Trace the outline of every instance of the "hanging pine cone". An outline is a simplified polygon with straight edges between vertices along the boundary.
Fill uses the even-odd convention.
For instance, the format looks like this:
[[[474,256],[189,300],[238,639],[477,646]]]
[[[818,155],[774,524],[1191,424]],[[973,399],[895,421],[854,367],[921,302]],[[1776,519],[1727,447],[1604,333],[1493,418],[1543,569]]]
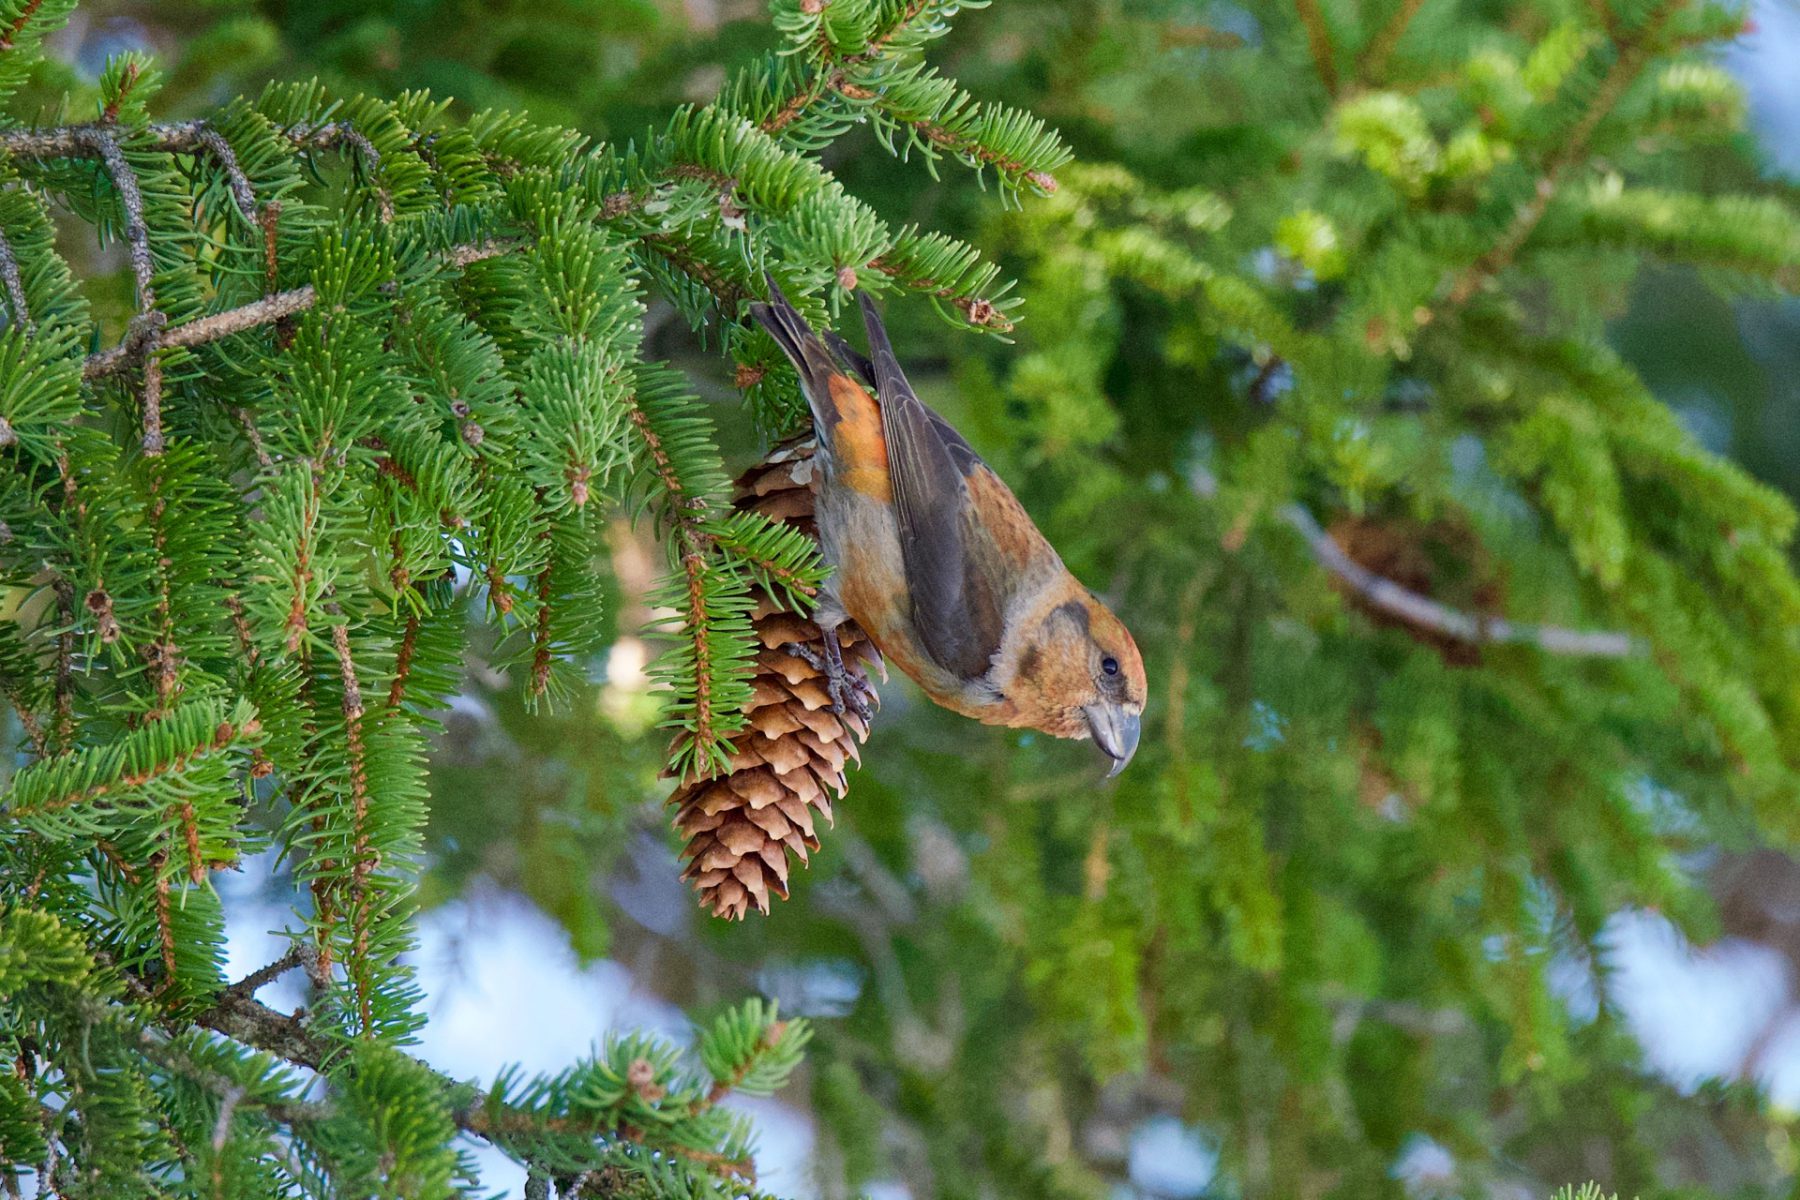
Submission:
[[[833,713],[823,672],[781,647],[794,642],[822,655],[824,638],[817,624],[759,590],[752,620],[760,644],[746,728],[732,739],[729,773],[682,780],[671,797],[676,828],[686,837],[684,877],[694,883],[702,905],[721,918],[742,919],[752,905],[767,915],[771,894],[786,899],[790,851],[804,864],[817,845],[817,819],[832,820],[831,801],[844,795],[846,761],[860,761],[858,744],[867,737],[867,724],[854,713]],[[735,482],[735,505],[816,535],[812,475],[815,444],[811,438],[782,445]],[[879,655],[854,622],[837,630],[846,668],[856,682],[868,690],[868,668],[881,665]]]

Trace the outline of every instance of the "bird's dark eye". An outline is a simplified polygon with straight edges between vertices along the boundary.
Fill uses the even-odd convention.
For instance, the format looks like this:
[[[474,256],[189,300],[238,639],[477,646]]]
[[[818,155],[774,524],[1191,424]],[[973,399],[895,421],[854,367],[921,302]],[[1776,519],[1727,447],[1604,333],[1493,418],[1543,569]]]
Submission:
[[[1120,664],[1116,658],[1109,656],[1104,658],[1101,665],[1103,670],[1107,675],[1112,676],[1117,675],[1120,670]]]

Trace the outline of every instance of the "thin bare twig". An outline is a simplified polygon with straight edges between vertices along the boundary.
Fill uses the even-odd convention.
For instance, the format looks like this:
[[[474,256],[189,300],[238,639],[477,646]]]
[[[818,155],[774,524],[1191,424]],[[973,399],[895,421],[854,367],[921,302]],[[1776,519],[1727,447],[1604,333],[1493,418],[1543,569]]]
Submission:
[[[89,126],[74,129],[75,140],[99,156],[118,191],[125,218],[128,247],[140,313],[134,321],[133,337],[143,364],[142,447],[147,456],[161,455],[165,448],[161,410],[163,375],[157,352],[158,339],[167,317],[158,310],[154,287],[155,267],[150,245],[141,186],[111,127]]]
[[[168,149],[189,149],[183,142],[190,139],[194,148],[202,149],[212,157],[225,174],[236,206],[247,222],[254,226],[258,223],[256,197],[251,185],[240,165],[233,149],[221,134],[204,121],[194,121],[168,128],[166,143]]]
[[[1471,644],[1524,644],[1561,657],[1630,658],[1645,650],[1640,640],[1624,632],[1571,630],[1554,626],[1517,623],[1504,618],[1471,615],[1409,590],[1355,562],[1302,505],[1290,502],[1277,510],[1277,517],[1301,534],[1316,559],[1367,604],[1414,627]],[[1217,494],[1218,481],[1209,471],[1194,471],[1190,483],[1196,493],[1209,498]]]
[[[279,321],[312,308],[317,302],[316,292],[310,284],[299,288],[273,294],[255,302],[209,315],[166,329],[157,340],[159,347],[194,347]],[[128,337],[120,345],[90,356],[84,363],[84,379],[96,380],[126,368],[144,349]],[[446,264],[461,269],[473,263],[505,254],[518,248],[518,243],[507,241],[490,241],[454,247],[443,255]]]
[[[345,120],[316,127],[298,126],[289,131],[289,136],[299,145],[311,145],[326,149],[346,144],[356,152],[370,184],[376,191],[380,215],[383,222],[390,222],[395,215],[391,195],[378,178],[383,158],[370,139]]]
[[[1302,535],[1319,562],[1351,588],[1364,602],[1415,627],[1473,644],[1527,644],[1557,656],[1623,658],[1639,654],[1643,648],[1637,638],[1623,632],[1573,630],[1549,626],[1515,623],[1505,618],[1473,615],[1449,607],[1411,591],[1355,562],[1303,507],[1293,503],[1279,509],[1279,516]]]
[[[126,220],[126,231],[130,260],[136,284],[140,309],[146,313],[157,308],[153,284],[154,266],[144,214],[144,201],[135,171],[126,159],[117,137],[111,130],[100,126],[77,126],[70,130],[76,142],[100,158],[119,193]]]
[[[196,121],[148,126],[130,136],[143,138],[142,146],[172,153],[209,154],[225,174],[237,208],[253,225],[256,221],[256,204],[254,192],[229,142],[206,121]],[[99,152],[96,143],[84,134],[91,126],[68,126],[44,129],[0,130],[0,148],[15,156],[32,158],[87,157]]]
[[[4,285],[7,297],[12,310],[14,321],[29,334],[35,333],[35,325],[30,314],[20,268],[11,244],[4,234],[0,231],[0,280]]]
[[[231,145],[209,122],[198,120],[167,124],[154,124],[131,131],[127,136],[137,145],[164,152],[209,155],[225,174],[237,209],[252,225],[257,224],[257,207],[255,193]],[[90,133],[95,126],[65,126],[40,129],[0,130],[0,149],[18,158],[69,158],[90,157],[102,152]]]

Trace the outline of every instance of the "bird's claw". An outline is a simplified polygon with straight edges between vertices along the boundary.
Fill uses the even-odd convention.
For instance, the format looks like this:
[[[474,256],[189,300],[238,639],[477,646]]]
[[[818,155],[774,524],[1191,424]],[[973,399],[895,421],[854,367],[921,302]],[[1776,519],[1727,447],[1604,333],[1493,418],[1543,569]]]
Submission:
[[[832,699],[832,709],[836,714],[854,713],[866,726],[872,717],[872,707],[869,695],[869,685],[864,681],[853,678],[845,671],[836,679],[828,677],[827,686]]]
[[[873,690],[866,680],[853,676],[843,663],[841,657],[822,653],[803,643],[789,642],[778,647],[781,651],[806,663],[825,677],[827,690],[831,703],[828,709],[839,716],[852,712],[866,724],[872,717],[872,708],[868,693]]]

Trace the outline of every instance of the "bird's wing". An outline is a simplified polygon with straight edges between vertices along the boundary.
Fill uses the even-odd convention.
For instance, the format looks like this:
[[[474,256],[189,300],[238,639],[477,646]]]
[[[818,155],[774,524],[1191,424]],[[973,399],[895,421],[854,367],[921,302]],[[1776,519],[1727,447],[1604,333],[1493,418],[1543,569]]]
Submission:
[[[962,475],[966,478],[978,468],[985,468],[985,463],[959,432],[944,417],[920,402],[919,406],[926,413],[941,439],[945,442]],[[856,350],[834,331],[827,330],[821,335],[834,355],[861,378],[866,386],[879,392],[876,368],[872,359]],[[895,366],[899,386],[912,396],[910,388]],[[878,324],[881,330],[885,342],[885,330]]]
[[[869,368],[877,393],[915,627],[922,645],[939,664],[966,681],[985,676],[1003,638],[1008,576],[973,504],[967,480],[974,472],[988,470],[966,441],[946,422],[920,401],[902,373],[878,314],[866,295],[860,295],[870,347]]]

